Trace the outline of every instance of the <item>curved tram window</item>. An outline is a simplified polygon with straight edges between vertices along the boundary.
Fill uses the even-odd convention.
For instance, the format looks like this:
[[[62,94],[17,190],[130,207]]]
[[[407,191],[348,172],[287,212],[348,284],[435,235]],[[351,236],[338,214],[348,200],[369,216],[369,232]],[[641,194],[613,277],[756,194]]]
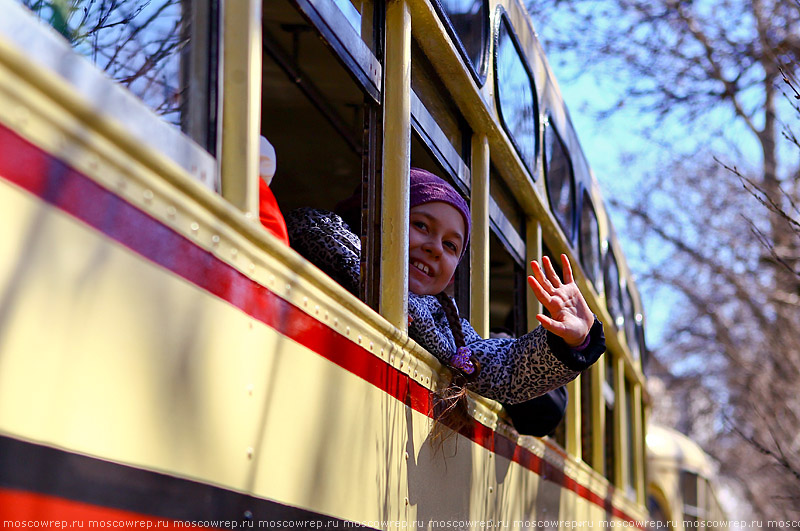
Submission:
[[[575,199],[572,164],[567,151],[561,139],[554,126],[548,122],[544,136],[545,149],[544,154],[545,170],[548,196],[552,210],[568,240],[572,241],[574,230],[573,216]]]
[[[531,175],[535,176],[537,147],[538,111],[534,83],[525,63],[518,45],[506,18],[502,17],[498,30],[495,65],[498,103],[503,124],[523,161],[526,165]]]
[[[602,289],[602,274],[600,256],[599,227],[595,210],[587,193],[584,192],[580,218],[580,244],[579,248],[580,256],[580,260],[586,274],[593,283],[598,292]]]
[[[445,15],[457,39],[476,74],[481,75],[484,63],[484,56],[488,38],[488,12],[486,0],[437,0],[438,7]]]
[[[617,328],[621,327],[624,319],[621,306],[621,294],[619,274],[617,262],[612,250],[609,248],[606,259],[605,276],[604,282],[607,308]]]

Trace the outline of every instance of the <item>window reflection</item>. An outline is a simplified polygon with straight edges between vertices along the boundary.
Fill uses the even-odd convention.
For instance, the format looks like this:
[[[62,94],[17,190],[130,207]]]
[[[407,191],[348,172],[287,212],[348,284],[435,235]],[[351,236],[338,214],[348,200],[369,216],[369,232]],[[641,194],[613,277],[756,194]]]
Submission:
[[[620,299],[621,297],[621,291],[619,283],[619,273],[616,259],[612,251],[609,250],[607,257],[605,275],[605,286],[606,304],[610,314],[618,328],[623,325],[623,319]]]
[[[538,112],[533,83],[508,26],[508,22],[504,18],[499,27],[496,64],[498,98],[502,120],[524,162],[533,176],[536,165],[536,134],[538,127]]]
[[[594,283],[595,287],[599,289],[602,274],[600,266],[600,247],[597,217],[587,193],[584,193],[581,212],[580,229],[580,255],[581,263],[589,279]]]
[[[204,128],[188,122],[198,116],[190,117],[188,111],[189,89],[208,97],[210,79],[213,75],[208,65],[211,53],[209,36],[214,2],[204,2],[202,7],[186,0],[124,0],[110,1],[76,0],[72,2],[21,0],[23,4],[64,37],[75,50],[90,60],[112,79],[126,87],[166,121],[185,130],[192,129],[196,131]],[[196,114],[208,115],[212,106],[205,105]]]
[[[486,47],[487,35],[487,17],[485,0],[439,0],[439,4],[449,20],[457,38],[461,43],[468,58],[477,73],[481,71],[484,51]]]
[[[574,229],[573,230],[574,191],[571,161],[560,137],[551,123],[545,130],[545,154],[544,159],[548,194],[552,210],[565,233],[568,240],[572,240]]]

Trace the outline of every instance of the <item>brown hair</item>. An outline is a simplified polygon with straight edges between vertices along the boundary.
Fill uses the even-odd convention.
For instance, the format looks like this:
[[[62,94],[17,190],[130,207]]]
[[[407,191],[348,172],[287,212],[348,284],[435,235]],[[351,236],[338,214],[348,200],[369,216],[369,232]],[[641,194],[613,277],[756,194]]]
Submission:
[[[437,452],[448,438],[461,431],[469,425],[471,420],[468,410],[467,391],[466,384],[477,377],[481,369],[480,364],[474,355],[470,355],[470,359],[475,369],[470,375],[459,369],[450,365],[453,375],[452,380],[448,386],[434,394],[432,415],[435,421],[433,440],[434,447]],[[450,329],[454,338],[456,349],[466,346],[463,330],[455,303],[446,293],[442,292],[435,296],[441,305],[447,318]],[[450,431],[446,435],[440,428],[445,425]]]

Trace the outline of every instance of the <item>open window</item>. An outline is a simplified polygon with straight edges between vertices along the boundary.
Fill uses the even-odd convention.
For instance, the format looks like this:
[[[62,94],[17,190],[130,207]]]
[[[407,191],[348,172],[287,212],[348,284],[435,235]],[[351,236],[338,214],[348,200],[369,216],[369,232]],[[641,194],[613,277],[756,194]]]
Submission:
[[[528,332],[527,326],[526,305],[527,286],[525,261],[524,216],[511,192],[493,168],[490,174],[490,202],[489,209],[490,227],[489,274],[490,300],[490,328],[496,336],[501,330],[514,337],[518,337]]]
[[[369,2],[360,4],[363,13],[347,0],[344,4],[277,0],[264,3],[263,20],[263,64],[261,133],[275,148],[277,165],[275,176],[270,186],[282,211],[286,213],[303,206],[338,212],[355,233],[361,237],[362,258],[360,297],[376,306],[376,242],[380,236],[375,224],[377,189],[376,174],[380,159],[381,117],[369,75],[365,79],[363,70],[375,60],[367,43],[374,36],[364,29],[372,19]]]
[[[615,384],[616,374],[615,366],[613,356],[610,352],[606,352],[603,356],[603,362],[605,366],[605,380],[603,383],[603,395],[605,414],[604,447],[604,468],[603,473],[612,483],[616,483],[616,448],[617,424],[615,416],[616,394],[616,388]]]

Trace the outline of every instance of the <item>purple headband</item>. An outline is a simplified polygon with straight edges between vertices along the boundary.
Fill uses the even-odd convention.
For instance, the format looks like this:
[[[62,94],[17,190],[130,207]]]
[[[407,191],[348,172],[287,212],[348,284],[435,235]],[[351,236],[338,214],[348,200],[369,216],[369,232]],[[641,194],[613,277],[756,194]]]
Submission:
[[[465,254],[471,231],[471,218],[469,208],[466,202],[451,185],[444,180],[423,169],[410,168],[410,208],[423,204],[433,202],[443,202],[455,208],[463,217],[466,229],[466,234],[461,256]]]

